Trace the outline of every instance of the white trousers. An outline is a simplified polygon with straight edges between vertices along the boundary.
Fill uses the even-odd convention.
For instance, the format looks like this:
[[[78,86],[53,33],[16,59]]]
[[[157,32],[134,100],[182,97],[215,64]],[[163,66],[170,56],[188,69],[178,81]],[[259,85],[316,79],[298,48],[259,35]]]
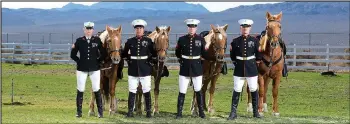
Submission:
[[[143,93],[146,93],[150,91],[151,89],[151,76],[139,77],[137,77],[131,76],[129,74],[128,79],[129,92],[135,93],[137,92],[137,88],[139,84],[139,82],[141,83],[142,87]]]
[[[77,88],[80,92],[84,92],[85,88],[86,81],[87,79],[88,74],[92,83],[92,88],[93,92],[95,92],[99,90],[100,88],[100,70],[97,71],[87,72],[80,71],[76,71],[77,81]]]
[[[190,77],[183,76],[179,75],[179,92],[185,94],[186,94],[188,86],[190,82]],[[198,76],[196,77],[192,77],[193,87],[194,85],[194,91],[197,92],[201,90],[202,86],[202,76]]]
[[[242,92],[242,89],[244,85],[244,81],[247,80],[248,84],[248,85],[250,92],[255,92],[258,88],[258,76],[250,77],[241,77],[235,76],[233,77],[234,81],[234,91],[238,92]]]

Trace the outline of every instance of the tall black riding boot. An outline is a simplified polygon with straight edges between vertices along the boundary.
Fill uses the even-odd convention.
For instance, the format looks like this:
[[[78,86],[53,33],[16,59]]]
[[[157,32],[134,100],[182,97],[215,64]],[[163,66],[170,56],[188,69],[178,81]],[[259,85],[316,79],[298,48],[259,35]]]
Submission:
[[[261,117],[258,111],[258,90],[254,91],[256,92],[251,92],[252,97],[252,101],[253,113],[253,117],[257,118],[261,118]]]
[[[151,96],[150,92],[146,92],[148,93],[144,93],[145,102],[146,106],[146,116],[147,118],[151,118],[152,114],[151,116],[151,110],[152,106],[151,101]]]
[[[127,117],[133,117],[133,110],[135,101],[135,97],[136,93],[129,92],[128,103],[128,110]]]
[[[182,113],[183,107],[185,96],[185,94],[179,92],[177,104],[177,112],[176,119],[178,119],[182,118]]]
[[[228,118],[228,120],[233,120],[237,118],[237,114],[236,114],[239,101],[240,93],[240,92],[233,91],[232,99],[231,112]]]
[[[81,116],[82,118],[82,110],[83,96],[83,92],[81,92],[78,90],[77,89],[76,103],[77,108],[77,112],[76,117],[80,118]]]
[[[196,92],[195,91],[196,97],[198,108],[199,115],[201,118],[205,118],[205,113],[204,112],[203,105],[202,92],[200,91]]]
[[[103,118],[103,107],[101,93],[99,89],[98,91],[94,92],[96,100],[97,107],[98,111],[98,116],[99,118]]]

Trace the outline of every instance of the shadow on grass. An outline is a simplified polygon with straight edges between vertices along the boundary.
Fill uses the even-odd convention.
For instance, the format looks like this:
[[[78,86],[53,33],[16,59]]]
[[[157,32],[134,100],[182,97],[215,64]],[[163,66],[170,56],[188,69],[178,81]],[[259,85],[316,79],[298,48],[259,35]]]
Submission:
[[[3,103],[3,105],[14,105],[18,106],[31,105],[35,105],[30,102],[23,102],[25,103],[18,102],[14,102],[12,103]]]

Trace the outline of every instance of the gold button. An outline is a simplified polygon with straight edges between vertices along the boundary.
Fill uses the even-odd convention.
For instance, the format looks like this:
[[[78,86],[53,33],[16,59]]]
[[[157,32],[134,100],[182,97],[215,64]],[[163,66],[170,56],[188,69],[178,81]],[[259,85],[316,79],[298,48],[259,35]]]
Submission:
[[[243,55],[246,56],[246,54]]]

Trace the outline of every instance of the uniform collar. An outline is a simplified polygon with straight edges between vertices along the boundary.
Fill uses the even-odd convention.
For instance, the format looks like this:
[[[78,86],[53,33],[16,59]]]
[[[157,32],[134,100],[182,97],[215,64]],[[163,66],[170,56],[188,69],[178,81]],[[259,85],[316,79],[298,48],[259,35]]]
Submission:
[[[192,38],[197,36],[196,32],[195,34],[192,35],[188,34],[187,33],[187,37]]]
[[[135,39],[142,39],[143,37],[144,36],[137,37],[139,36],[135,36]]]
[[[83,36],[87,39],[91,39],[93,37],[91,36],[92,37]]]
[[[243,35],[241,35],[243,39],[244,38],[249,38],[250,37],[249,33],[247,36]]]

